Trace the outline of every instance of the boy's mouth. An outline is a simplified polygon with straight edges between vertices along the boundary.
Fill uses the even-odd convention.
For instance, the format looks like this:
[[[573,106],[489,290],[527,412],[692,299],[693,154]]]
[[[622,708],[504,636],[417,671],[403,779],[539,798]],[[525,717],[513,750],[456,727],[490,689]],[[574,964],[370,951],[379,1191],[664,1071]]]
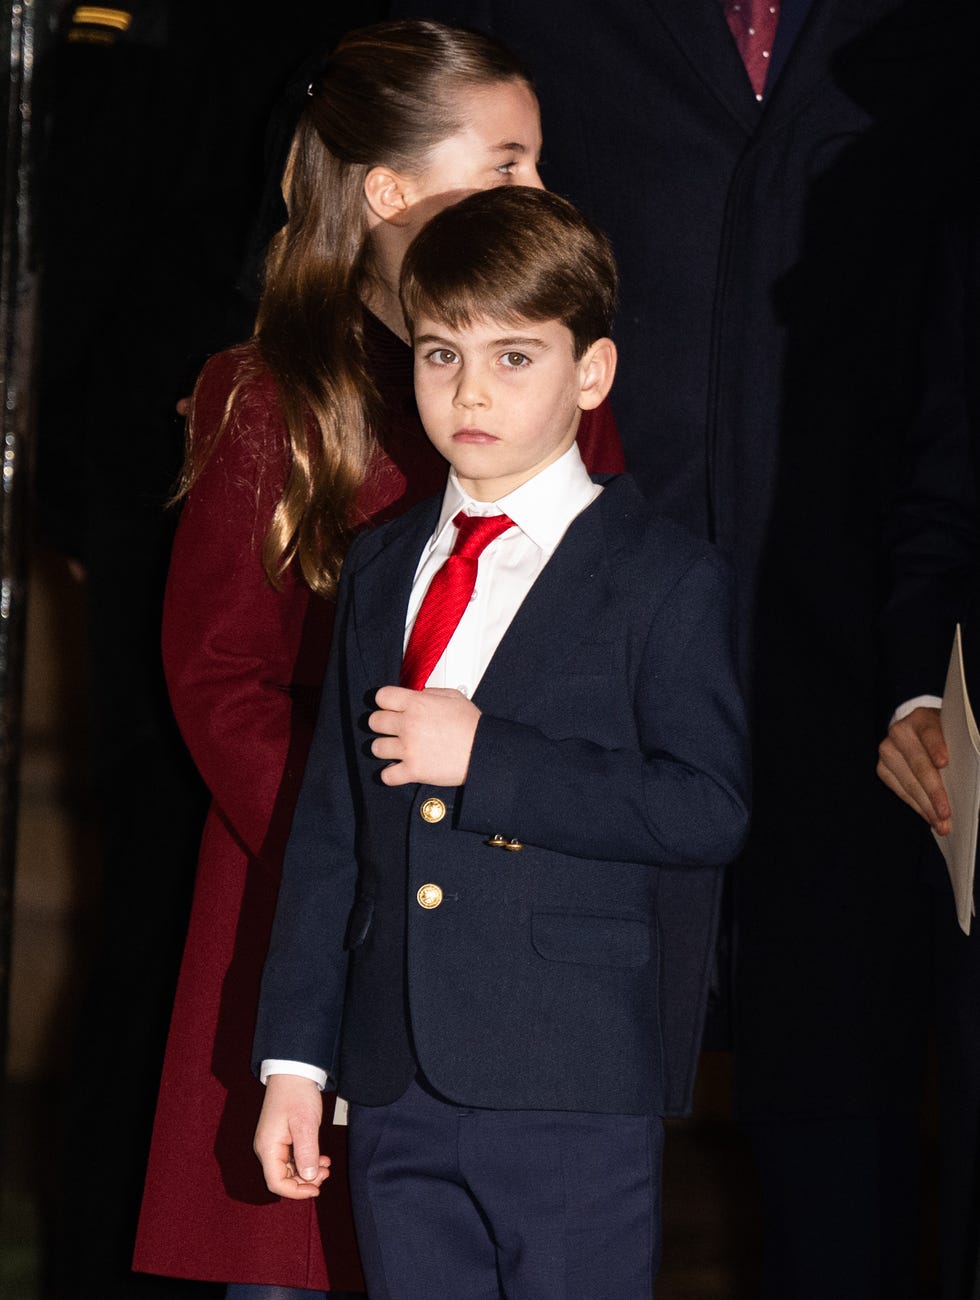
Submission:
[[[496,436],[477,428],[463,428],[455,432],[452,436],[454,442],[472,444],[489,444],[498,441]]]

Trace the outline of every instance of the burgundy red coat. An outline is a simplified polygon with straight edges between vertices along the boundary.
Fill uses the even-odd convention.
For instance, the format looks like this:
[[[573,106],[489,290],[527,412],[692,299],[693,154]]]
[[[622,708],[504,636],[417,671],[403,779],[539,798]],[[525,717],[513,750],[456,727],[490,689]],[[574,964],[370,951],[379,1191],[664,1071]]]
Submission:
[[[314,723],[316,699],[328,652],[332,609],[289,571],[279,592],[265,578],[260,551],[289,459],[273,381],[265,371],[241,387],[234,400],[234,419],[184,506],[173,553],[164,612],[164,660],[174,711],[189,749],[211,792],[212,802],[202,841],[196,890],[168,1044],[134,1260],[137,1270],[182,1277],[317,1289],[355,1290],[362,1286],[347,1197],[344,1130],[325,1124],[323,1142],[334,1169],[318,1200],[292,1203],[269,1195],[250,1147],[263,1090],[248,1070],[259,984],[278,888],[282,856]],[[410,350],[372,318],[368,324],[369,358],[388,412],[381,453],[360,495],[359,510],[375,523],[394,516],[442,487],[447,467],[425,438],[414,406]],[[205,366],[195,394],[194,423],[204,435],[220,421],[244,359],[256,360],[248,347],[219,354]],[[579,440],[586,466],[594,472],[618,472],[624,466],[618,436],[608,406],[584,415]]]

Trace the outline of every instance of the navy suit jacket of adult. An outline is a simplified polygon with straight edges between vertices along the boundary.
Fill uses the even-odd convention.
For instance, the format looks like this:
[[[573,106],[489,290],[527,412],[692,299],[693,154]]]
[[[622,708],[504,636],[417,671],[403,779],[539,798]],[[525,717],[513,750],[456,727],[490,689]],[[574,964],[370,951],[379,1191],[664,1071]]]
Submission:
[[[365,720],[379,686],[398,681],[407,604],[420,554],[437,523],[439,499],[357,540],[343,572],[334,645],[318,726],[293,826],[260,1004],[255,1057],[303,1060],[330,1070],[342,1095],[365,1105],[387,1104],[401,1095],[419,1066],[435,1089],[455,1102],[476,1106],[634,1113],[683,1111],[689,1104],[718,910],[721,865],[739,850],[747,825],[747,749],[743,709],[733,665],[731,576],[713,548],[653,514],[628,476],[611,479],[598,499],[575,520],[516,614],[473,697],[482,712],[465,787],[383,786]],[[425,910],[416,895],[426,883],[441,887],[442,905]],[[419,810],[434,797],[447,806],[443,820],[426,821]],[[504,851],[487,843],[496,834],[523,843],[521,851]]]
[[[975,709],[980,695],[980,394],[977,359],[980,354],[980,205],[972,195],[950,213],[937,240],[922,345],[922,394],[908,438],[904,480],[890,519],[889,550],[892,566],[892,593],[882,619],[884,651],[894,704],[924,693],[942,694],[955,623],[963,624],[968,686]]]

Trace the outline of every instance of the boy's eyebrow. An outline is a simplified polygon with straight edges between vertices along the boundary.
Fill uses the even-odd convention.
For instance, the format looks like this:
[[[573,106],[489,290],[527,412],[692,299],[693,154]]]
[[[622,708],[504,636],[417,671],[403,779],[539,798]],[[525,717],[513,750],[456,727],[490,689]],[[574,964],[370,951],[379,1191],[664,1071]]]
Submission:
[[[541,338],[530,336],[506,336],[491,340],[486,345],[487,349],[506,348],[531,347],[545,348],[549,346]],[[443,344],[450,348],[455,348],[453,339],[433,334],[424,334],[414,336],[414,344]]]
[[[528,152],[527,145],[514,141],[512,142],[504,142],[490,146],[490,152],[517,152],[523,154]]]
[[[450,340],[434,334],[428,334],[420,335],[418,334],[413,336],[413,342],[415,345],[436,343],[441,344],[449,344]]]
[[[508,336],[491,341],[488,346],[492,348],[507,347],[533,347],[544,348],[548,346],[541,338],[529,336]]]

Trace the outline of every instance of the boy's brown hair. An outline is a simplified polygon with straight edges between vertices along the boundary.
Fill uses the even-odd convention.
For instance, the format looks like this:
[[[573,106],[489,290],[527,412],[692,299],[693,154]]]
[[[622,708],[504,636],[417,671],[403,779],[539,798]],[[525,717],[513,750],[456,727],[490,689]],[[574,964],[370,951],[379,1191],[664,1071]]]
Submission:
[[[556,320],[571,330],[577,359],[596,340],[610,334],[616,299],[618,273],[609,240],[569,202],[549,192],[526,187],[507,186],[476,193],[437,214],[415,238],[404,259],[400,283],[403,310],[410,328],[423,315],[459,329],[480,318],[514,322]]]

